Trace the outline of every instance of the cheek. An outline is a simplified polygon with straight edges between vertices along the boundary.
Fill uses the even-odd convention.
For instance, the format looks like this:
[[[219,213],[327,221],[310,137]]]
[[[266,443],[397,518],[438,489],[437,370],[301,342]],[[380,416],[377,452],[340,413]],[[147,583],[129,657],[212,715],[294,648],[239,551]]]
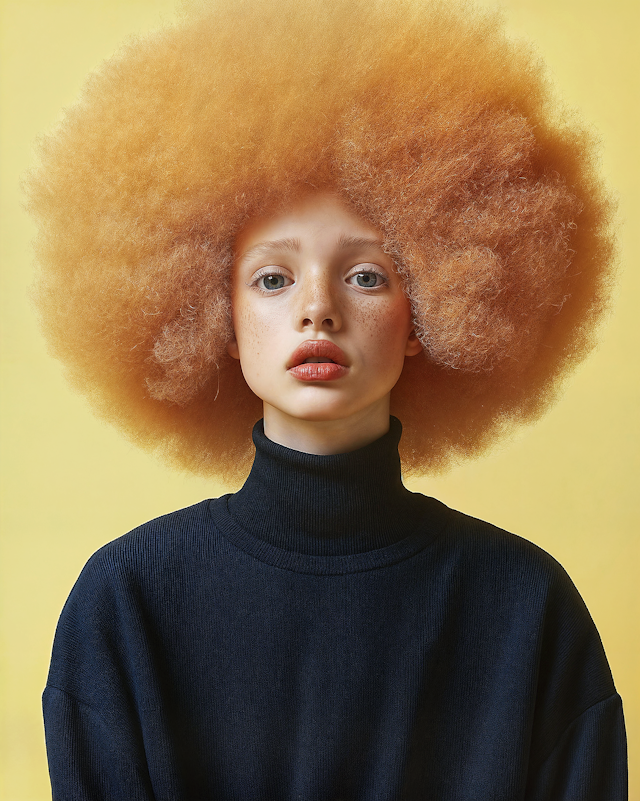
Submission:
[[[245,356],[251,355],[250,352],[254,351],[259,342],[259,336],[263,326],[252,304],[250,303],[240,293],[234,296],[232,307],[232,315],[234,331],[240,350],[242,356],[244,351],[246,351]]]
[[[253,340],[256,329],[256,324],[250,309],[240,302],[235,302],[233,308],[233,323],[234,331],[241,353],[250,346]]]
[[[248,381],[250,372],[257,380],[264,374],[269,372],[269,355],[275,351],[273,346],[277,339],[277,333],[272,314],[263,312],[253,304],[245,302],[241,299],[234,302],[232,315],[235,335],[238,346],[241,366]]]
[[[366,325],[372,344],[375,343],[376,351],[388,359],[392,359],[398,353],[404,354],[407,341],[411,328],[411,312],[408,300],[403,296],[393,302],[375,310],[375,312],[367,316]]]

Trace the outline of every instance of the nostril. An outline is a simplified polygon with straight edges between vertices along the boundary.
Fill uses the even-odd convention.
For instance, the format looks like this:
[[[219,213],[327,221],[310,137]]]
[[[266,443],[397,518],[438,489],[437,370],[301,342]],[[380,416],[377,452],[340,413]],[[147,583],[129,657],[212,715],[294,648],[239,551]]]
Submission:
[[[335,317],[327,317],[322,319],[322,324],[328,324],[332,325],[335,321]],[[310,318],[303,318],[303,325],[310,325],[314,324],[314,319]]]

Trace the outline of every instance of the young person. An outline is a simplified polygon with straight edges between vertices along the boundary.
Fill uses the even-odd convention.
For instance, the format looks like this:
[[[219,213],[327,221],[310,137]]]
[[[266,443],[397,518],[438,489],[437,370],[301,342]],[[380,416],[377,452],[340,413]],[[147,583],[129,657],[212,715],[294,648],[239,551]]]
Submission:
[[[622,710],[597,633],[574,586],[554,559],[525,541],[404,489],[399,469],[416,472],[480,450],[508,426],[539,415],[561,376],[586,350],[604,298],[611,255],[608,198],[597,180],[588,139],[554,121],[546,90],[529,54],[505,39],[492,16],[402,2],[392,8],[335,2],[330,5],[195,7],[181,25],[131,45],[88,86],[84,99],[45,146],[42,171],[31,182],[32,207],[42,217],[40,307],[54,347],[100,410],[142,443],[193,469],[237,475],[256,453],[242,490],[150,522],[99,550],[84,569],[61,615],[44,702],[53,798],[112,799],[623,799],[626,791]]]

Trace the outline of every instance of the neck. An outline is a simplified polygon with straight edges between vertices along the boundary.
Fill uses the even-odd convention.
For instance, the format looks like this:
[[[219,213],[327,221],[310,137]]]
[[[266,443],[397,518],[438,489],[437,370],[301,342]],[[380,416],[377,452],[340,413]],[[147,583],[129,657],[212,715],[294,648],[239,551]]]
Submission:
[[[421,497],[412,494],[402,485],[397,447],[401,434],[401,424],[392,417],[387,433],[356,451],[329,455],[318,455],[293,450],[272,441],[265,436],[261,421],[254,429],[256,456],[251,473],[242,489],[229,499],[229,511],[237,523],[258,538],[285,550],[318,555],[342,555],[374,550],[404,539],[414,528],[423,513]]]
[[[347,417],[334,420],[312,420],[295,418],[264,402],[264,433],[268,439],[289,449],[309,454],[324,455],[342,454],[362,448],[383,436],[389,429],[389,396],[387,395],[374,405]]]

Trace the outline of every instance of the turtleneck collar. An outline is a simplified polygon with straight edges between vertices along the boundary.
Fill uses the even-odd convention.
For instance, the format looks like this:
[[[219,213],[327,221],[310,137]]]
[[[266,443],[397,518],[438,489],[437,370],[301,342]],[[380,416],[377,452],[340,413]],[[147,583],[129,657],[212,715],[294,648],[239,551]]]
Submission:
[[[398,445],[402,431],[401,422],[391,416],[389,431],[379,439],[355,451],[333,455],[316,455],[299,452],[273,442],[265,436],[262,420],[255,425],[253,432],[256,455],[250,475],[240,491],[228,498],[228,510],[235,523],[258,539],[283,550],[317,556],[340,556],[370,551],[392,545],[411,534],[424,515],[423,496],[411,493],[402,484]]]

